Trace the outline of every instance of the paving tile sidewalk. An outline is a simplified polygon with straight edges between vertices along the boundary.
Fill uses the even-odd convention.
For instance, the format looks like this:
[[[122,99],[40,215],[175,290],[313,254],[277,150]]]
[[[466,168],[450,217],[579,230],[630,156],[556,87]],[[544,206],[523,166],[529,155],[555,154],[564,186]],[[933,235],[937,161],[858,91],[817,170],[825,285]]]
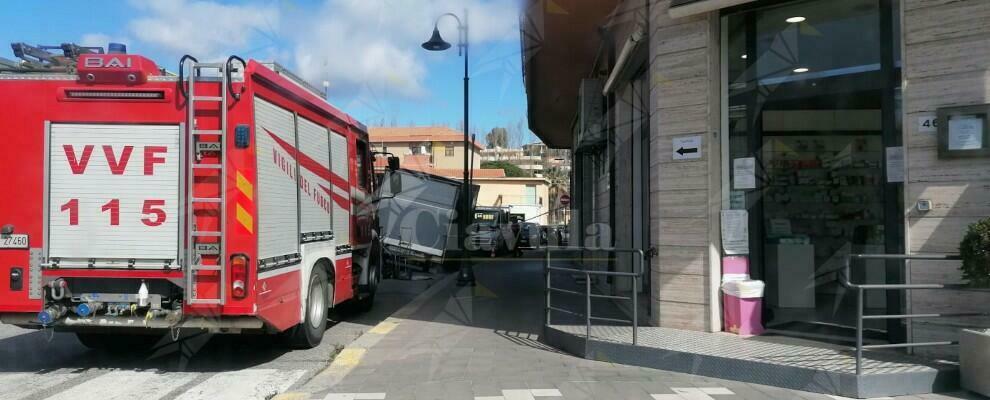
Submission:
[[[725,380],[582,359],[561,352],[538,341],[543,322],[543,283],[542,266],[539,261],[506,259],[477,264],[478,287],[456,287],[451,280],[438,289],[413,312],[389,318],[383,331],[357,353],[348,356],[346,372],[333,378],[336,382],[332,387],[311,393],[311,399],[477,399],[496,400],[556,398],[571,399],[622,399],[639,400],[662,399],[833,399],[829,396]],[[968,398],[961,395],[951,396],[932,395],[923,398]]]

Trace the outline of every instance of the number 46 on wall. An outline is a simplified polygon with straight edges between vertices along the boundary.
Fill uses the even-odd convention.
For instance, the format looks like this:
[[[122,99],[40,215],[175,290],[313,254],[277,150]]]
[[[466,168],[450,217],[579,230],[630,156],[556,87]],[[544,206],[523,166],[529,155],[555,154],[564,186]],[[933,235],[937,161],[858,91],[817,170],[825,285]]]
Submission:
[[[142,212],[145,217],[140,220],[144,225],[152,227],[162,225],[166,220],[166,214],[162,207],[165,205],[165,200],[153,199],[148,199],[143,202]],[[120,203],[119,199],[112,199],[101,207],[101,211],[105,213],[109,212],[109,226],[118,226],[120,222],[119,214],[120,208]],[[78,214],[79,204],[79,199],[72,199],[61,205],[60,210],[69,214],[69,225],[74,226],[79,224],[79,218]]]

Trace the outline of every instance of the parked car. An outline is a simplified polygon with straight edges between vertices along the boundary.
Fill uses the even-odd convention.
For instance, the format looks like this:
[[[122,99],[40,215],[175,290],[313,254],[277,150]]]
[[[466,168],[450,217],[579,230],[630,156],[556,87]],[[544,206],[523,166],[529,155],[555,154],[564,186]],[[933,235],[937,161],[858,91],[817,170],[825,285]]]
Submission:
[[[539,224],[531,222],[522,222],[518,241],[519,247],[532,249],[540,247],[541,243],[543,240],[542,228]]]
[[[570,229],[568,225],[557,225],[558,242],[560,246],[569,246],[569,237]]]
[[[547,225],[539,227],[539,236],[541,245],[556,246],[567,246],[569,241],[569,225]]]
[[[486,252],[495,255],[505,252],[507,249],[505,238],[511,236],[509,224],[509,214],[506,208],[498,207],[476,207],[474,215],[474,219],[468,230],[469,243],[470,247],[468,250]]]

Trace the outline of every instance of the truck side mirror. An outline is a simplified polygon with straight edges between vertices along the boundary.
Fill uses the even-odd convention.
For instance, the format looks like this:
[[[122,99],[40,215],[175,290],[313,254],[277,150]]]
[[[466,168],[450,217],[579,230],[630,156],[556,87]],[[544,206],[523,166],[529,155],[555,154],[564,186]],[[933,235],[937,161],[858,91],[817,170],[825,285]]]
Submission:
[[[394,196],[402,191],[402,178],[400,174],[394,173],[389,174],[389,189],[392,196]],[[397,158],[391,157],[389,158],[390,164],[393,158],[395,158],[397,163]],[[390,166],[390,170],[392,168],[391,164]]]
[[[398,170],[400,166],[399,159],[397,156],[389,156],[387,159],[388,165],[388,169],[392,171]]]

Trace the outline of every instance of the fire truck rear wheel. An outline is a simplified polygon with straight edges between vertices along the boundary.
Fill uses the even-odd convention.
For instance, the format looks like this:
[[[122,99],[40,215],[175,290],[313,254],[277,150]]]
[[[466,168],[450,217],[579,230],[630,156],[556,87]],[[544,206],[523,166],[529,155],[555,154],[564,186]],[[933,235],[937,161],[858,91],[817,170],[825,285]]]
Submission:
[[[76,332],[77,339],[86,347],[95,350],[116,353],[139,353],[151,351],[156,343],[161,339],[161,336],[155,335],[140,335],[114,334],[83,332]]]
[[[309,293],[306,306],[305,320],[290,330],[287,338],[290,345],[295,348],[313,348],[319,345],[327,328],[328,294],[332,292],[332,285],[328,284],[327,274],[323,266],[318,264],[314,269],[309,282]]]
[[[369,262],[368,283],[362,290],[361,296],[357,301],[357,307],[360,312],[365,312],[370,311],[373,307],[375,296],[381,277],[380,265],[375,265]]]

